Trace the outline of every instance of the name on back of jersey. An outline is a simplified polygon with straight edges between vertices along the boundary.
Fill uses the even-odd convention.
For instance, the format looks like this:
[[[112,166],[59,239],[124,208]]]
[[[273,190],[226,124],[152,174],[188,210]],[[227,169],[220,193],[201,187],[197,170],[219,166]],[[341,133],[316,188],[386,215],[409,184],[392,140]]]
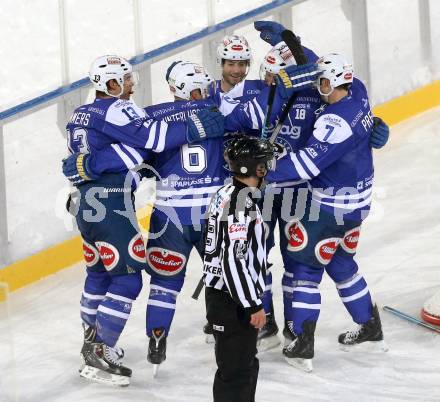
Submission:
[[[70,118],[69,121],[69,123],[83,126],[87,126],[89,124],[91,115],[89,113],[81,112],[74,112]]]

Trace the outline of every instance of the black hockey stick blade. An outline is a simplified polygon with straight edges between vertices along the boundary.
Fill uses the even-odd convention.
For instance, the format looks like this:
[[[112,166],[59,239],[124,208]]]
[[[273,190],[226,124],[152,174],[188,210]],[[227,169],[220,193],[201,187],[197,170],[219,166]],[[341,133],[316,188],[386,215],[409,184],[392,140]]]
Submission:
[[[383,306],[383,310],[395,315],[400,318],[401,318],[407,321],[423,327],[440,334],[440,327],[427,323],[417,318],[407,314],[394,308],[387,306]]]
[[[284,30],[281,35],[282,38],[292,53],[297,65],[302,65],[307,63],[307,59],[304,53],[304,51],[299,40],[293,32],[289,30]],[[272,143],[274,143],[289,113],[291,108],[295,102],[297,97],[297,93],[294,93],[289,99],[281,113],[280,118],[276,126],[273,131],[269,140]]]
[[[299,40],[293,32],[289,30],[284,30],[281,34],[282,39],[286,44],[291,52],[297,64],[298,65],[302,65],[307,63],[307,59],[304,53],[304,51]]]

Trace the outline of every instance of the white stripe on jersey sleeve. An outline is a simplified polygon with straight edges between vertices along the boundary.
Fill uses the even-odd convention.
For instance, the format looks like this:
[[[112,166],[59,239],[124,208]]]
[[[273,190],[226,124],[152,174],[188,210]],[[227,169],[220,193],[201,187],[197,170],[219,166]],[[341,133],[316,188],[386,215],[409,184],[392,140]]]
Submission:
[[[165,146],[166,135],[168,128],[168,124],[164,121],[160,121],[159,137],[157,146],[153,149],[154,152],[158,152],[158,153],[162,152]]]
[[[137,164],[141,164],[143,162],[143,158],[142,157],[136,149],[130,146],[128,146],[124,144],[121,145],[134,157],[137,163]]]
[[[123,150],[119,144],[111,144],[112,147],[125,164],[129,170],[135,167],[135,165],[130,158]]]
[[[254,105],[250,102],[248,103],[249,107],[249,111],[251,116],[252,124],[252,128],[254,129],[258,129],[259,127],[257,118]]]
[[[320,171],[310,158],[307,155],[303,150],[300,150],[299,155],[304,162],[306,166],[313,175],[315,177],[319,175],[320,173]]]
[[[150,131],[148,140],[145,146],[146,149],[152,149],[155,142],[156,137],[156,133],[157,123],[156,120],[150,127]],[[144,125],[144,126],[148,127],[145,122]]]
[[[255,99],[253,99],[252,102],[254,104],[257,111],[260,117],[261,121],[261,125],[262,127],[264,120],[265,122],[265,115],[261,107]]]
[[[291,152],[290,155],[290,157],[298,173],[301,178],[306,180],[310,180],[311,178],[308,174],[304,169],[301,163],[298,159],[297,155],[295,153]]]

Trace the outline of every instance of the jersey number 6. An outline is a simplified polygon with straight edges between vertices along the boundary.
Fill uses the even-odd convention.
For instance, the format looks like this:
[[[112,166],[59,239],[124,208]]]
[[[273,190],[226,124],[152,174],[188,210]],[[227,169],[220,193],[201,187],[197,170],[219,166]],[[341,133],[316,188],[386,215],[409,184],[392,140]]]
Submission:
[[[182,166],[185,171],[193,174],[195,173],[200,174],[206,169],[207,165],[206,154],[206,150],[202,146],[198,145],[190,145],[186,144],[181,147],[181,154]]]

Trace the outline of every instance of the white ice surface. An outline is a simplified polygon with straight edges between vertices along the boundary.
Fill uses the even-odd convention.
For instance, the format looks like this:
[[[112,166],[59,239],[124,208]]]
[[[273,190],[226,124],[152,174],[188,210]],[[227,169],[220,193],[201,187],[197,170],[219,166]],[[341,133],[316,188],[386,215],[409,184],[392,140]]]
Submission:
[[[210,345],[205,344],[201,329],[205,321],[203,298],[197,302],[189,298],[201,273],[201,263],[195,255],[190,261],[186,282],[178,301],[176,314],[169,340],[168,359],[162,366],[157,379],[153,379],[151,366],[146,362],[145,313],[149,279],[134,306],[133,311],[119,344],[126,350],[126,363],[134,372],[131,385],[123,390],[85,381],[78,376],[79,355],[82,339],[79,315],[79,300],[84,277],[83,264],[79,264],[10,295],[8,314],[5,304],[0,303],[0,401],[144,401],[205,402],[211,400],[211,388],[215,370],[214,353]],[[381,305],[390,305],[417,316],[424,301],[440,287],[440,227],[438,215],[440,208],[440,109],[436,108],[393,128],[391,141],[385,149],[375,152],[376,170],[374,213],[365,223],[361,237],[358,261],[375,300]],[[317,327],[313,373],[308,374],[300,372],[285,363],[278,348],[260,355],[260,372],[257,393],[258,402],[292,401],[438,401],[440,378],[440,336],[382,312],[383,328],[390,350],[387,354],[348,353],[340,351],[337,345],[337,335],[352,324],[330,280],[325,276],[322,285],[322,313]],[[280,254],[275,249],[270,256],[274,266],[274,299],[278,321],[282,324],[282,306],[280,284],[282,271]]]

